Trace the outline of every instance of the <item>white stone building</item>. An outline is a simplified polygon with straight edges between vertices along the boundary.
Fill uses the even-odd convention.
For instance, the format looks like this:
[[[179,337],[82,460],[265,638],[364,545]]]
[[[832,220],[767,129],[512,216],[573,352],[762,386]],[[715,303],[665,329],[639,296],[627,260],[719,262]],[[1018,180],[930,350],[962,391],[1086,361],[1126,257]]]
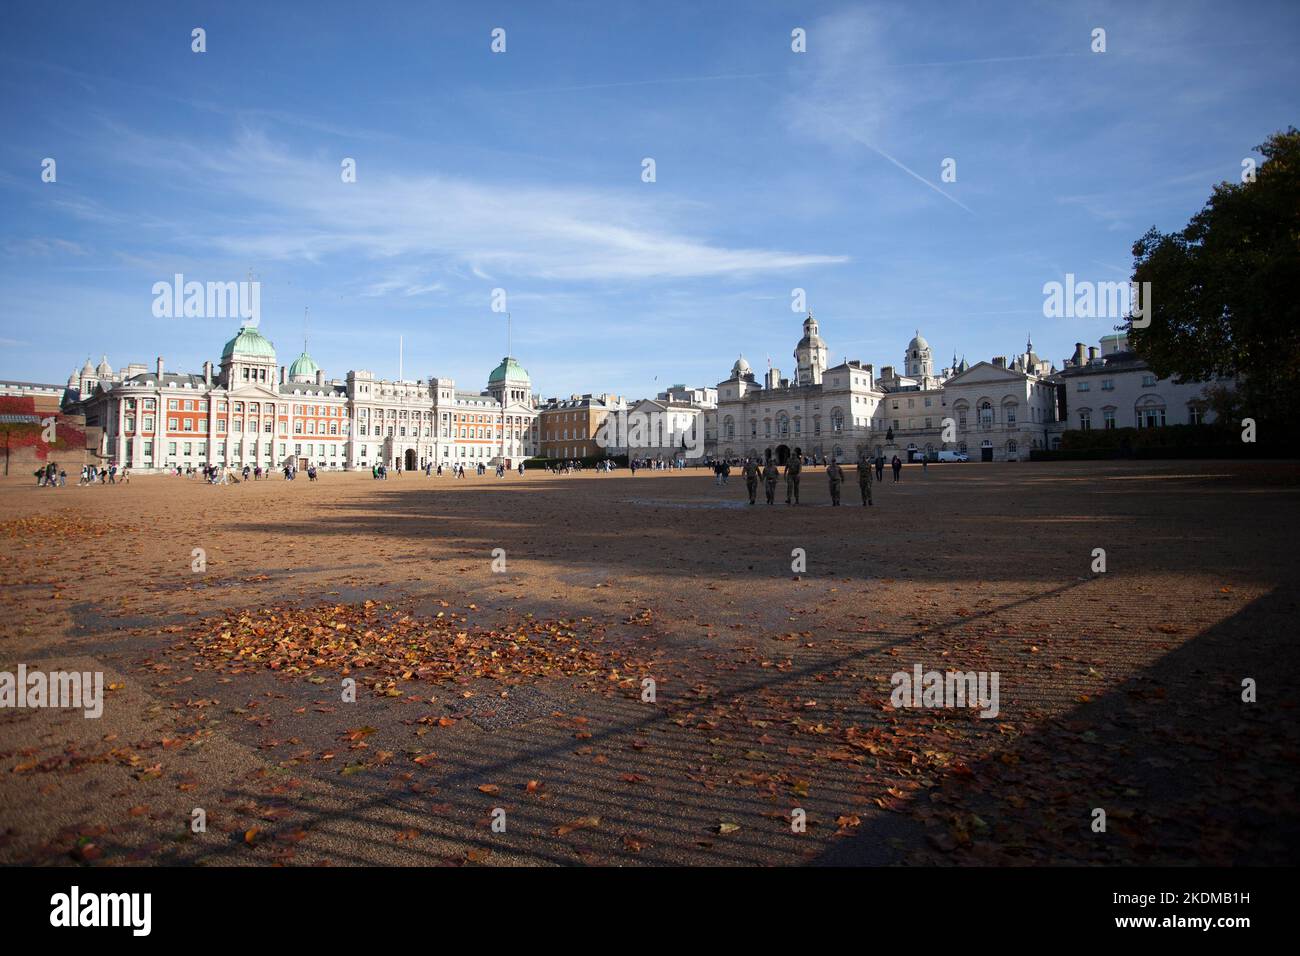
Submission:
[[[606,428],[601,441],[612,442],[608,447],[625,449],[631,458],[670,461],[676,460],[689,461],[704,457],[703,408],[688,402],[644,399],[631,405],[624,421],[615,425],[610,417],[611,428]]]
[[[1047,448],[1047,427],[1055,420],[1057,391],[1047,378],[1054,369],[1034,353],[1031,343],[1009,362],[1003,356],[970,367],[963,359],[935,372],[932,347],[918,332],[905,349],[902,374],[892,366],[882,367],[878,378],[873,365],[850,359],[829,367],[829,349],[811,312],[803,322],[803,335],[794,349],[796,379],[782,379],[779,369],[769,369],[761,383],[742,355],[733,366],[730,378],[718,384],[717,454],[729,458],[771,455],[781,462],[797,448],[817,460],[854,461],[864,448],[874,455],[907,459],[946,450],[964,451],[974,460],[1023,460],[1033,447]]]
[[[1076,343],[1074,355],[1052,379],[1060,385],[1067,414],[1053,434],[1053,446],[1059,439],[1059,432],[1069,428],[1078,430],[1162,427],[1166,425],[1208,423],[1214,419],[1205,397],[1206,383],[1177,384],[1172,379],[1159,379],[1145,362],[1128,348],[1127,338],[1123,333],[1102,337],[1099,347]]]

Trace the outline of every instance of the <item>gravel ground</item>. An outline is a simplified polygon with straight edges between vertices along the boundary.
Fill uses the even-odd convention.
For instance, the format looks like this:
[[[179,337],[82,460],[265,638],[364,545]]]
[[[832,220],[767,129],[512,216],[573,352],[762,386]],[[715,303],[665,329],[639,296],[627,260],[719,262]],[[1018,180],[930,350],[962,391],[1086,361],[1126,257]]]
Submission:
[[[825,864],[1284,864],[1296,852],[1296,620],[1300,466],[1290,463],[946,464],[874,486],[875,506],[862,508],[851,468],[843,507],[833,510],[822,470],[805,471],[801,507],[747,505],[743,480],[719,488],[706,472],[441,478],[348,474],[213,487],[181,478],[137,477],[127,486],[44,490],[14,479],[0,485],[0,669],[102,671],[107,689],[101,719],[66,709],[0,710],[0,862],[29,864],[792,865]],[[890,706],[891,675],[914,667],[999,674],[999,712]],[[1245,678],[1257,682],[1257,702],[1241,701]],[[1096,548],[1105,549],[1106,573],[1093,572]]]

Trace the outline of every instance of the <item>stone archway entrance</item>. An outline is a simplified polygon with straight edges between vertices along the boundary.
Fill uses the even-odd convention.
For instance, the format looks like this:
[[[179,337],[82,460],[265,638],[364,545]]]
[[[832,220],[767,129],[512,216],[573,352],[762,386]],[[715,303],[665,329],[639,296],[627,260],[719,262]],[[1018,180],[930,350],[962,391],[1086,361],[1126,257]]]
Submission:
[[[790,449],[786,444],[781,444],[776,449],[776,459],[779,466],[786,465],[790,457]]]
[[[404,470],[411,471],[415,471],[417,468],[417,460],[416,451],[413,449],[408,449],[405,454]]]

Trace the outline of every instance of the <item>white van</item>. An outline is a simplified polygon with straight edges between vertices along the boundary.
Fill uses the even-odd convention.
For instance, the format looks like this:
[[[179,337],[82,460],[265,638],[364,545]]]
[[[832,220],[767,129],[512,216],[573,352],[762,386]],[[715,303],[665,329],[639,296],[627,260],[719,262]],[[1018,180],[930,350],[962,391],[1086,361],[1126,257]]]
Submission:
[[[961,452],[950,450],[942,450],[937,453],[937,461],[942,462],[968,462],[969,458],[967,454]]]

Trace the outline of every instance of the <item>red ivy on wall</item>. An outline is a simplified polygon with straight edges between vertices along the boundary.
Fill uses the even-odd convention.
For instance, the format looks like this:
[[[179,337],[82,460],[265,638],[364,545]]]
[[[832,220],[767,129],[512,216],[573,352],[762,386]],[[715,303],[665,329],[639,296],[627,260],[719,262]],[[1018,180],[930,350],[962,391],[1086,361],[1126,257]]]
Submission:
[[[43,413],[36,409],[34,399],[29,396],[0,396],[0,447],[5,448],[10,456],[16,451],[27,448],[33,448],[38,462],[47,460],[51,450],[75,451],[79,452],[85,448],[85,432],[62,414],[47,411]],[[41,439],[45,429],[41,422],[50,417],[55,417],[55,440],[50,444]],[[21,416],[25,421],[5,421],[4,416]]]

